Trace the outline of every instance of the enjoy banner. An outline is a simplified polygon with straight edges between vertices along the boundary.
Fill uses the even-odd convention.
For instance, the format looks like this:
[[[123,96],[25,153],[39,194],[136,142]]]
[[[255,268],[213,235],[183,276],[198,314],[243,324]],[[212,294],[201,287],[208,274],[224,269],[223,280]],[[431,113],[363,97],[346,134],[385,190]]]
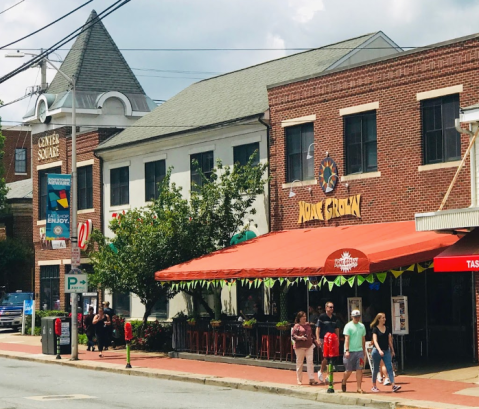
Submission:
[[[48,174],[47,181],[47,208],[46,231],[46,240],[55,240],[70,239],[70,199],[71,175],[67,174]]]

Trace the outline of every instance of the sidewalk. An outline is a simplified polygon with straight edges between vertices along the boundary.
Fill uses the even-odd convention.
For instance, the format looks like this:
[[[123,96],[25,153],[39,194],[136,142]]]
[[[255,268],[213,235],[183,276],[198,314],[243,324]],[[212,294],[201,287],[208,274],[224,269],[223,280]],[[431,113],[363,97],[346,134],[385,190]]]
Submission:
[[[106,351],[101,359],[96,352],[87,352],[85,346],[79,345],[79,361],[69,361],[69,356],[62,356],[62,360],[56,360],[54,355],[42,355],[40,337],[0,333],[0,357],[75,366],[90,369],[175,380],[215,385],[237,389],[288,395],[310,400],[348,405],[363,405],[381,408],[458,408],[479,408],[479,366],[450,371],[416,376],[399,376],[396,383],[402,386],[400,393],[392,393],[389,387],[378,386],[383,392],[370,394],[371,378],[367,375],[363,380],[363,389],[366,393],[361,395],[351,392],[357,390],[353,373],[348,384],[348,393],[341,393],[341,382],[342,374],[336,374],[334,386],[336,393],[326,394],[327,385],[316,386],[296,385],[294,371],[223,363],[169,358],[162,354],[133,351],[131,355],[132,369],[126,369],[125,350]],[[306,372],[302,381],[307,382]]]

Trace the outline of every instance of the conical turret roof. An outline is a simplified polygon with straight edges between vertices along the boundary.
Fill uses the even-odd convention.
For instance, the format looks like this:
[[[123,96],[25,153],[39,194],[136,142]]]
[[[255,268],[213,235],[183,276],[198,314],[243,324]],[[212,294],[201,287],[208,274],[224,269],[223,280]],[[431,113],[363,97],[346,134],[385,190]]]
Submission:
[[[67,76],[76,78],[76,87],[77,91],[101,92],[117,91],[126,94],[145,94],[144,90],[101,21],[91,25],[97,18],[97,14],[93,9],[85,25],[88,29],[78,36],[76,40],[60,68]],[[47,90],[48,94],[60,94],[70,89],[68,81],[58,72]]]

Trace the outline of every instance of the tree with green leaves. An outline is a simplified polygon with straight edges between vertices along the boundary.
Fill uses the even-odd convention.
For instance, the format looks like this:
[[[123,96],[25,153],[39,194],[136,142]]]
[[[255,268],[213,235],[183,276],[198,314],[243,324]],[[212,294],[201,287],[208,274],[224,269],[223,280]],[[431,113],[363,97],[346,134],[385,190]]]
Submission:
[[[0,240],[0,286],[5,286],[9,291],[13,291],[19,288],[26,288],[25,283],[18,282],[18,272],[31,266],[33,262],[33,249],[27,244],[19,240],[11,238],[8,238],[4,240]]]
[[[159,198],[150,206],[129,211],[116,220],[112,220],[109,227],[113,234],[113,238],[108,238],[96,229],[91,237],[96,247],[90,256],[94,270],[90,279],[91,283],[113,291],[124,292],[131,292],[137,295],[145,308],[143,319],[145,323],[153,307],[163,292],[170,298],[175,294],[171,286],[155,281],[155,272],[209,253],[228,245],[234,234],[246,230],[251,222],[250,216],[256,213],[253,205],[257,196],[264,193],[267,180],[265,176],[267,165],[263,164],[253,165],[254,155],[246,166],[235,165],[231,167],[224,166],[219,161],[208,178],[200,172],[203,181],[202,186],[195,186],[188,201],[182,196],[182,188],[171,182],[171,168],[159,186]],[[197,303],[201,303],[212,316],[213,313],[197,289],[189,292]],[[216,307],[215,315],[219,315],[220,310]]]

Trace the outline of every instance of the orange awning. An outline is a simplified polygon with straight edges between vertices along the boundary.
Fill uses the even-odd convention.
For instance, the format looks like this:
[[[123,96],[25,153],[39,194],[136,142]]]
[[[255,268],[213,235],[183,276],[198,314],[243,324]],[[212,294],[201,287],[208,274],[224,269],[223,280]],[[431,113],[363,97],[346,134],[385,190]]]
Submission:
[[[360,274],[384,271],[415,263],[431,260],[443,250],[457,241],[457,236],[427,232],[416,232],[414,221],[371,224],[293,230],[273,232],[169,268],[156,273],[155,278],[159,281],[182,281],[208,279],[286,277],[349,274]]]

